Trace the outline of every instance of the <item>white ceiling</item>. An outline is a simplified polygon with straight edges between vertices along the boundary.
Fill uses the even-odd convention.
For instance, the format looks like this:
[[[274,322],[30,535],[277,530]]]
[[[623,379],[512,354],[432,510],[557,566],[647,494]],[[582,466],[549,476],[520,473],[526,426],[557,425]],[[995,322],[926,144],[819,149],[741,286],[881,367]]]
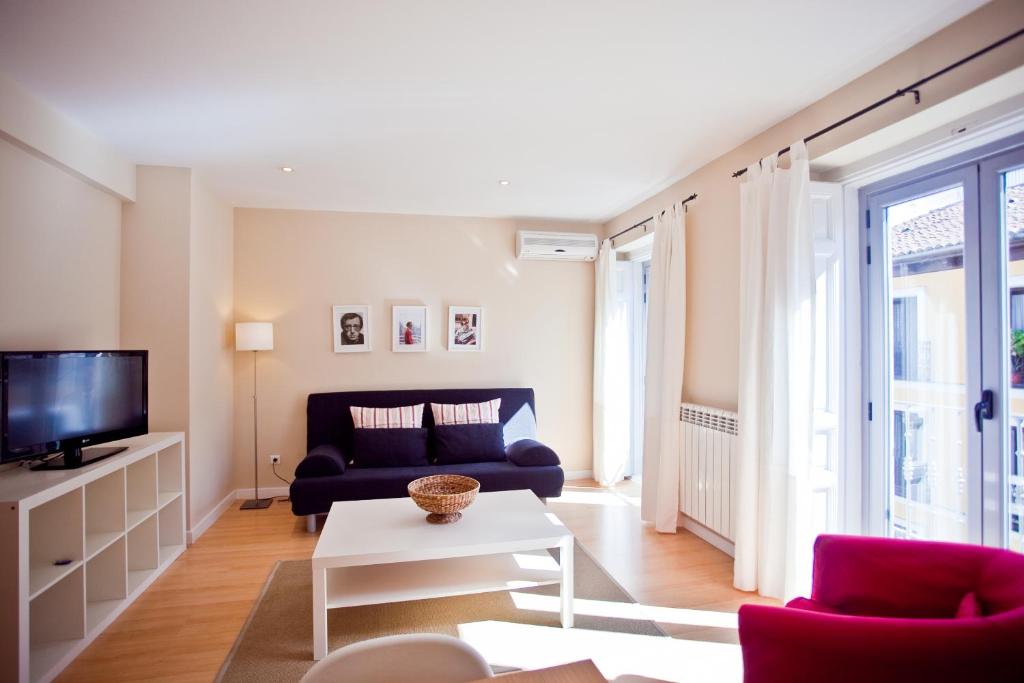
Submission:
[[[140,163],[194,167],[222,197],[237,206],[606,220],[985,3],[981,0],[772,0],[625,2],[614,0],[364,0],[88,0],[0,0],[0,69]],[[285,164],[297,169],[288,176],[277,169]]]

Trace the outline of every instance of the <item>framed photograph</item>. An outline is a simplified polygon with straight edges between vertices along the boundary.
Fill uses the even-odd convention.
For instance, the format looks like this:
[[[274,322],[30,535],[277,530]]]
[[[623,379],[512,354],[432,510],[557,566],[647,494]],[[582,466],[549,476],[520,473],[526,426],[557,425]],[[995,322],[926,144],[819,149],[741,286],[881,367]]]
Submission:
[[[371,350],[371,322],[369,305],[335,305],[332,309],[332,334],[335,353],[367,352]]]
[[[483,351],[483,334],[482,315],[483,309],[479,307],[450,306],[448,317],[448,350],[461,352]]]
[[[403,306],[397,305],[392,307],[393,312],[392,321],[392,351],[397,352],[422,352],[427,350],[427,321],[428,315],[426,306]]]

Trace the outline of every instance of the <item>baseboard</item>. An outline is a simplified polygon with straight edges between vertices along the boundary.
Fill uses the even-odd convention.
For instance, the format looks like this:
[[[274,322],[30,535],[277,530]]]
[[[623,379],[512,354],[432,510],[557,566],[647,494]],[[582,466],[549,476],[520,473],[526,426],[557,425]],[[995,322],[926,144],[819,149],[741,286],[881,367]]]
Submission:
[[[192,545],[223,513],[232,503],[236,498],[236,491],[232,490],[219,502],[194,526],[187,530],[186,536],[187,544]]]
[[[261,498],[289,496],[289,487],[285,486],[265,487],[259,487],[259,494]],[[255,497],[255,488],[245,488],[235,490],[235,498],[238,500],[247,500]]]
[[[565,481],[570,481],[584,479],[593,479],[593,470],[582,470],[580,471],[565,471],[564,473]]]
[[[680,513],[679,518],[679,526],[700,538],[729,556],[735,557],[735,552],[734,543],[691,518],[685,515]]]

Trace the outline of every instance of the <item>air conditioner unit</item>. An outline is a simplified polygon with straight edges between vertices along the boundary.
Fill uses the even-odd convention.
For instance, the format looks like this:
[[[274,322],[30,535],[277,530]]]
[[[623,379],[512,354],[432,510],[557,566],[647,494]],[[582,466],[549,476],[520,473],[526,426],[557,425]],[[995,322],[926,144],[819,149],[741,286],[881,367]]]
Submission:
[[[529,231],[517,231],[517,258],[527,260],[595,261],[598,251],[598,238],[594,234]]]

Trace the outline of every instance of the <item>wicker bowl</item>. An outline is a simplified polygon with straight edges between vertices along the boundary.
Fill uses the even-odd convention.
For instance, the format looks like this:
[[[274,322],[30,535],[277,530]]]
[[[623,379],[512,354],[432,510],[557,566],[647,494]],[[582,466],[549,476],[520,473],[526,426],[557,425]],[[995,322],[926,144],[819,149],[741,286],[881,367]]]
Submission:
[[[461,510],[472,504],[480,488],[480,483],[476,480],[462,475],[434,475],[416,479],[408,484],[408,493],[415,503],[422,509],[428,512],[427,521],[434,524],[448,524],[458,521],[462,516]]]

